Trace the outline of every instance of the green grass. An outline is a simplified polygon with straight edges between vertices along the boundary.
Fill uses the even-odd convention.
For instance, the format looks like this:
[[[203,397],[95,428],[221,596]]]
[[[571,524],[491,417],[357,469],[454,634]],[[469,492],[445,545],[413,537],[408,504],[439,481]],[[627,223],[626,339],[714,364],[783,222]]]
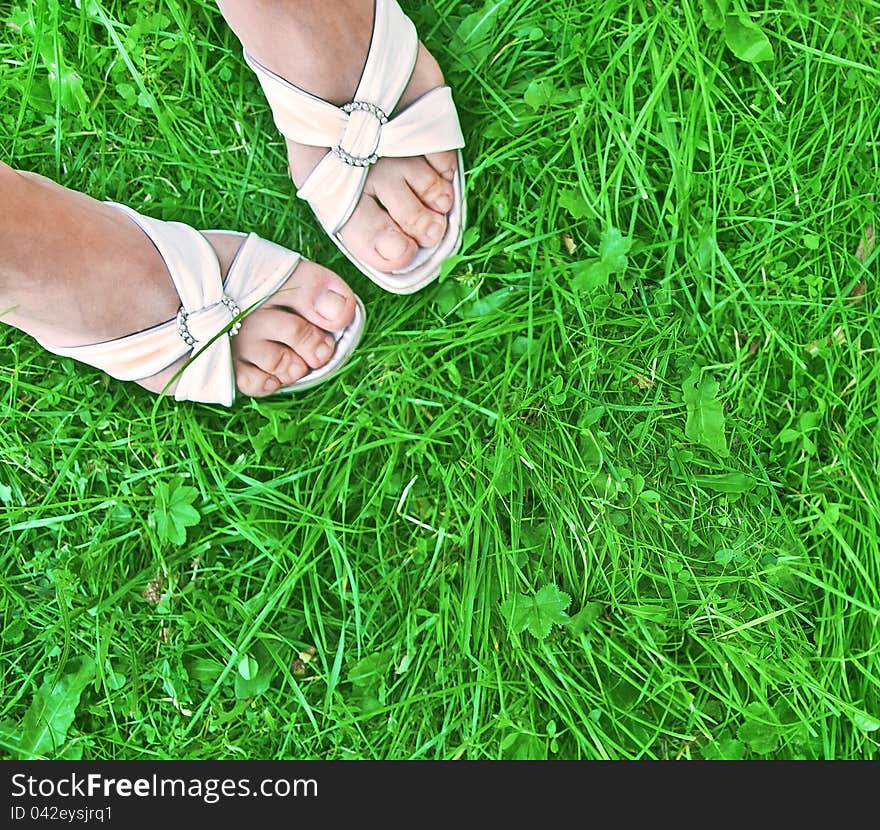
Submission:
[[[880,759],[880,503],[878,255],[866,238],[880,214],[880,4],[871,0],[750,0],[749,9],[776,58],[756,65],[736,57],[696,3],[490,1],[488,25],[477,27],[479,2],[404,3],[453,86],[467,140],[469,231],[466,248],[441,281],[412,297],[389,296],[359,276],[326,238],[285,177],[284,147],[234,38],[210,2],[88,0],[78,5],[13,0],[13,22],[0,27],[0,158],[90,194],[201,227],[250,230],[299,250],[347,278],[366,302],[369,326],[358,352],[338,380],[293,398],[239,401],[231,411],[168,401],[42,351],[31,339],[7,327],[0,335],[2,570],[0,733],[5,753],[90,758],[459,758],[684,759],[713,757]],[[602,286],[589,281],[604,232],[615,227],[632,245]],[[154,520],[172,490],[199,515],[179,545]],[[708,436],[701,442],[683,393],[702,377]],[[68,704],[55,734],[36,735],[50,699]]]

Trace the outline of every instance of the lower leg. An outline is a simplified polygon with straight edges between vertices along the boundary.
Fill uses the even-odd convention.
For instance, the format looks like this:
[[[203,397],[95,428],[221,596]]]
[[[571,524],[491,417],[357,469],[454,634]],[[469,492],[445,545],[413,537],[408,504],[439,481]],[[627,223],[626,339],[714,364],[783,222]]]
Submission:
[[[369,46],[373,14],[373,0],[352,0],[330,3],[325,0],[216,0],[221,13],[246,50],[279,75],[294,81],[302,87],[340,105],[349,101],[352,93],[350,63],[359,77]],[[332,60],[314,59],[315,44],[332,44]]]
[[[176,293],[168,277],[156,279],[165,271],[157,250],[145,242],[142,232],[116,209],[78,192],[71,191],[35,174],[20,172],[0,162],[0,203],[6,207],[0,222],[0,309],[2,321],[62,347],[110,339],[166,321],[177,312]]]

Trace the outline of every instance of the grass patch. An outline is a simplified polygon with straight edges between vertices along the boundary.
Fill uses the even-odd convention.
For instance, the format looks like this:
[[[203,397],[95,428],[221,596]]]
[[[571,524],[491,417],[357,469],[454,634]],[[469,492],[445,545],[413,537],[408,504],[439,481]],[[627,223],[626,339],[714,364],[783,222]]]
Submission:
[[[464,2],[404,3],[452,84],[467,139],[469,226],[465,247],[441,281],[412,297],[392,297],[361,278],[326,238],[285,177],[284,146],[236,41],[210,2],[91,0],[75,4],[14,2],[0,29],[0,151],[4,160],[93,195],[200,227],[252,230],[339,271],[365,300],[370,320],[360,350],[337,381],[290,398],[239,401],[231,411],[167,401],[46,353],[17,330],[0,332],[2,576],[0,742],[7,757],[126,758],[852,758],[880,758],[880,603],[877,262],[880,4],[864,1],[749,3],[749,16],[717,19],[718,4]]]

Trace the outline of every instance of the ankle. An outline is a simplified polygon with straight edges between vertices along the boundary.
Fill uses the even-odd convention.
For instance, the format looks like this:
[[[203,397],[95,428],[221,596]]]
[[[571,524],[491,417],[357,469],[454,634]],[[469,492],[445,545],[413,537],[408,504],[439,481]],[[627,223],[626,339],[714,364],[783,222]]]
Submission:
[[[35,219],[39,214],[38,206],[40,201],[36,183],[22,172],[0,162],[0,204],[15,205],[15,210],[8,212],[0,226],[0,308],[5,322],[7,309],[16,303],[22,289],[30,283],[27,265],[27,256],[35,236],[32,231]]]
[[[246,51],[267,68],[291,82],[327,100],[340,104],[349,101],[361,72],[369,47],[373,22],[373,0],[343,0],[330,4],[317,0],[288,0],[282,3],[269,0],[217,0],[220,11]]]

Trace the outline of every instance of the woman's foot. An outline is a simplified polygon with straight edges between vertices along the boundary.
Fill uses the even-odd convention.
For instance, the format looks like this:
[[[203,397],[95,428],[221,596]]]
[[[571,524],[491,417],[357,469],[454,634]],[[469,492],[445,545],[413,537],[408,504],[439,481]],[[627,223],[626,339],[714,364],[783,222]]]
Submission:
[[[340,106],[352,100],[363,70],[373,29],[374,0],[339,0],[330,4],[321,0],[216,0],[224,16],[248,53],[263,65],[297,87]],[[406,268],[413,261],[419,248],[433,248],[444,237],[447,227],[446,215],[454,205],[453,181],[458,157],[453,150],[412,158],[382,158],[371,167],[361,199],[338,235],[354,256],[385,273]],[[398,105],[399,110],[444,81],[438,64],[421,43],[417,61],[410,81]],[[287,141],[291,176],[299,187],[328,150]]]
[[[0,306],[2,320],[47,343],[62,347],[78,346],[112,340],[174,319],[181,304],[162,258],[145,233],[118,209],[66,188],[35,174],[17,172],[0,162],[0,202],[16,206],[0,224]],[[331,333],[346,328],[355,317],[356,299],[349,287],[330,270],[302,260],[277,294],[242,320],[240,332],[231,340],[236,386],[241,393],[257,397],[268,395],[329,363],[335,351],[335,340]],[[217,254],[224,278],[242,241],[241,236],[212,232],[205,235]],[[166,369],[137,383],[155,392],[161,392],[186,361],[184,357]],[[166,390],[174,392],[176,380]]]

